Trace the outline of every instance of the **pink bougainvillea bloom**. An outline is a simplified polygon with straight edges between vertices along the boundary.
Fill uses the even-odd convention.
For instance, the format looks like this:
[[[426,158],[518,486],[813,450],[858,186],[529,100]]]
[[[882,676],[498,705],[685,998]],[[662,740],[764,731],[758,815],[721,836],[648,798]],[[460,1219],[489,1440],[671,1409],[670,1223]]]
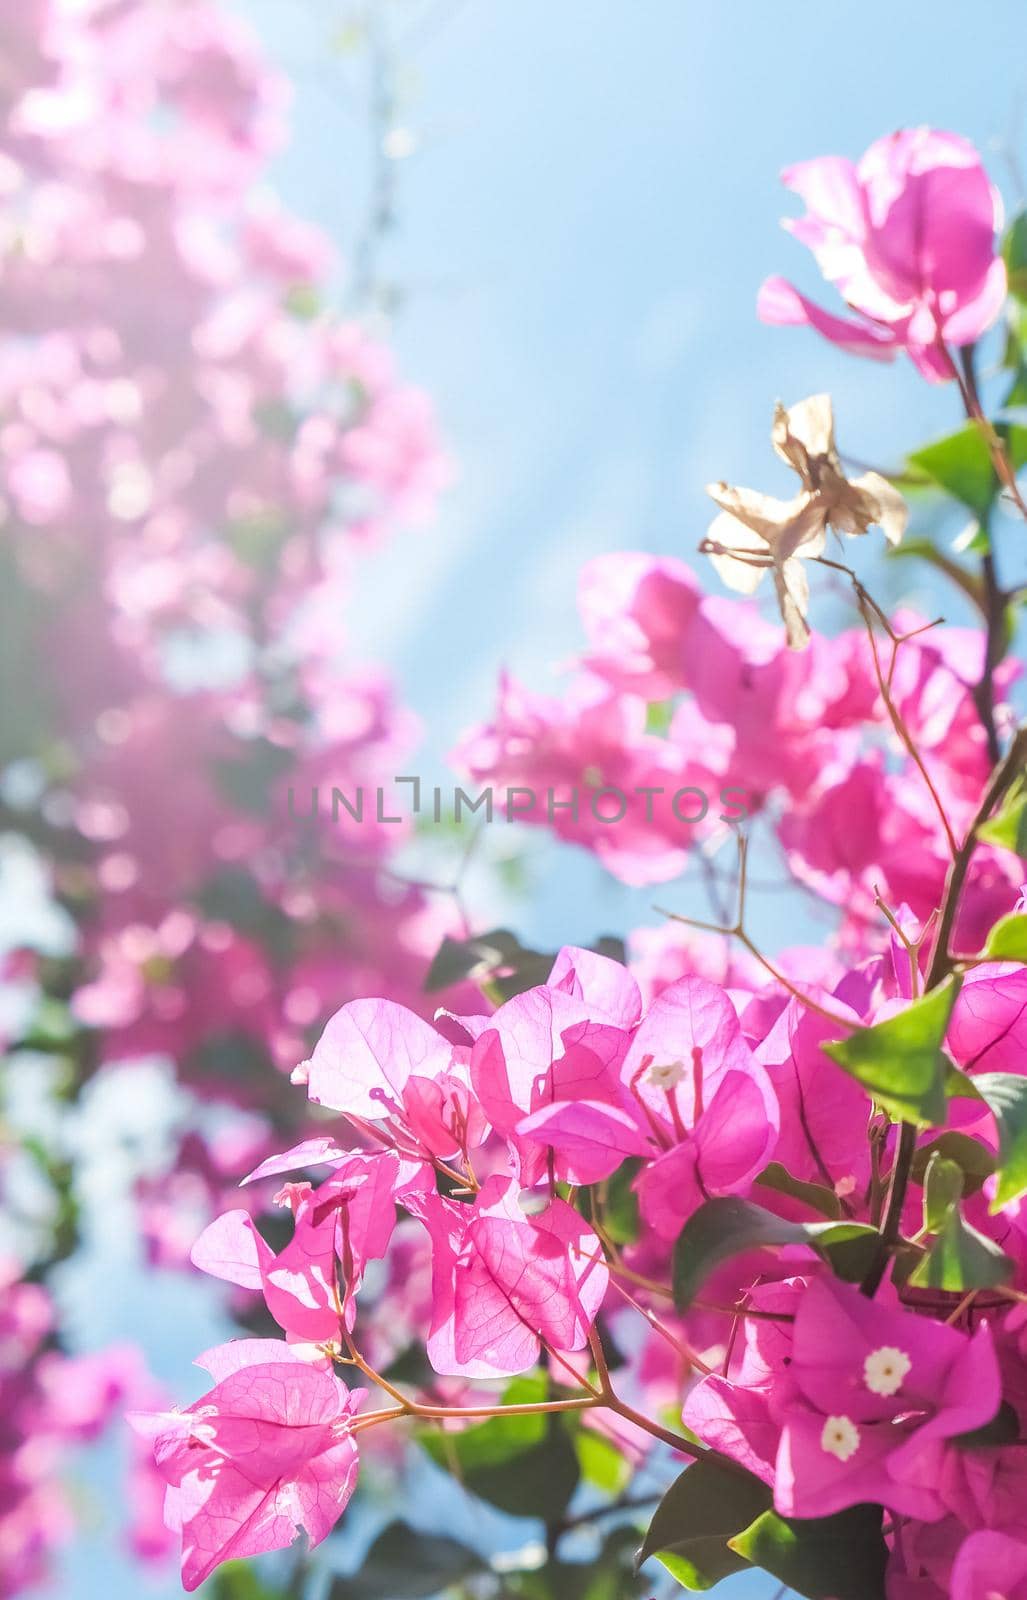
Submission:
[[[573,946],[563,946],[558,954],[546,982],[546,988],[570,994],[587,1003],[593,1018],[614,1023],[618,1028],[630,1029],[638,1022],[642,1011],[642,996],[636,980],[622,963],[593,951]]]
[[[430,1194],[410,1197],[406,1206],[423,1221],[431,1236],[433,1252],[433,1315],[426,1349],[436,1372],[475,1378],[507,1376],[529,1370],[538,1360],[542,1343],[567,1351],[583,1349],[607,1290],[609,1275],[598,1238],[575,1209],[558,1198],[538,1215],[526,1215],[518,1203],[519,1187],[498,1176],[488,1181],[471,1207]]]
[[[782,278],[768,278],[760,292],[757,311],[764,322],[785,325],[808,325],[850,353],[886,360],[904,348],[926,378],[936,382],[954,375],[946,346],[970,344],[997,320],[1006,294],[1006,270],[994,243],[1002,218],[1001,202],[972,144],[956,135],[922,127],[897,132],[872,144],[858,163],[836,157],[817,158],[786,169],[782,181],[807,203],[807,215],[785,226],[813,252],[826,279],[835,284],[856,318],[840,318],[821,309]]]
[[[384,1258],[395,1225],[395,1200],[431,1182],[427,1169],[386,1152],[350,1154],[334,1175],[315,1190],[309,1183],[287,1184],[276,1198],[294,1212],[294,1232],[290,1241],[277,1256],[256,1229],[248,1211],[231,1210],[212,1221],[193,1246],[192,1264],[216,1277],[262,1292],[270,1313],[289,1336],[304,1341],[337,1341],[343,1325],[353,1327],[355,1300],[367,1261]]]
[[[323,1364],[311,1364],[292,1347],[269,1340],[242,1340],[217,1348],[198,1360],[215,1378],[215,1387],[199,1401],[179,1412],[129,1417],[136,1429],[153,1437],[155,1465],[166,1484],[165,1521],[182,1535],[182,1581],[187,1592],[196,1589],[220,1563],[288,1547],[302,1527],[313,1547],[328,1535],[354,1491],[358,1470],[357,1450],[350,1424],[359,1399]]]
[[[943,1515],[946,1508],[939,1492],[947,1439],[985,1424],[995,1416],[1001,1400],[1000,1376],[990,1330],[983,1324],[971,1338],[951,1327],[865,1297],[854,1287],[824,1276],[811,1282],[796,1309],[790,1363],[771,1393],[771,1407],[782,1428],[775,1469],[775,1506],[785,1516],[818,1517],[866,1501],[881,1504],[903,1515],[933,1520]]]
[[[683,1421],[708,1447],[721,1451],[772,1486],[776,1460],[781,1430],[771,1410],[770,1399],[775,1383],[791,1358],[792,1326],[790,1319],[806,1286],[804,1278],[758,1283],[747,1297],[748,1308],[765,1315],[745,1319],[728,1377],[713,1373],[694,1386],[687,1396],[682,1413]]]
[[[644,1219],[663,1239],[674,1239],[688,1217],[707,1196],[743,1192],[772,1157],[779,1129],[778,1103],[768,1074],[753,1058],[731,1001],[721,989],[701,978],[685,977],[663,991],[637,1029],[620,1071],[623,1082],[642,1110],[660,1155],[640,1176],[637,1185]]]
[[[947,1045],[958,1065],[969,1071],[1024,1073],[1027,1069],[1027,968],[1014,968],[1007,964],[986,964],[969,973],[956,999],[947,1036]]]
[[[358,1125],[365,1120],[382,1121],[395,1148],[405,1155],[445,1158],[479,1145],[488,1134],[488,1124],[470,1089],[467,1046],[451,1044],[440,1032],[404,1006],[385,999],[356,1000],[342,1007],[329,1021],[309,1060],[295,1070],[293,1081],[306,1084],[311,1101],[342,1112]]]
[[[395,1107],[408,1079],[415,1073],[431,1078],[449,1070],[455,1049],[431,1025],[406,1008],[389,1000],[360,999],[343,1006],[328,1022],[309,1061],[296,1074],[297,1081],[306,1082],[310,1100],[349,1115],[374,1119]]]
[[[582,993],[582,979],[569,966],[560,968],[558,983],[568,983],[571,989],[541,985],[509,1000],[495,1014],[473,1044],[470,1069],[473,1088],[494,1130],[508,1138],[520,1163],[520,1180],[526,1188],[536,1181],[544,1169],[546,1139],[535,1138],[530,1118],[547,1106],[585,1101],[619,1105],[623,1098],[618,1068],[630,1038],[630,1030],[594,1011]],[[632,990],[597,980],[594,968],[587,986],[601,991],[606,1003],[624,1015],[624,1002],[634,1009]],[[555,1177],[577,1183],[597,1180],[592,1163],[580,1169],[571,1155],[557,1164]]]
[[[832,1189],[845,1196],[862,1196],[870,1178],[868,1131],[873,1105],[865,1090],[824,1053],[822,1043],[843,1037],[848,1032],[842,1021],[832,1022],[791,999],[755,1053],[770,1075],[780,1108],[780,1132],[774,1156],[794,1178]],[[817,986],[807,984],[805,993],[811,998],[828,1004],[836,1017],[843,1019],[849,1010],[838,998],[823,995]],[[850,1025],[857,1026],[860,1019],[853,1010]]]
[[[659,557],[633,552],[619,552],[596,557],[584,566],[578,584],[578,606],[591,649],[585,665],[621,689],[657,701],[675,693],[681,684],[686,639],[702,598],[694,573],[685,562],[673,557]]]
[[[958,1551],[951,1572],[951,1600],[1027,1600],[1027,1542],[1005,1533],[982,1529],[970,1534]]]

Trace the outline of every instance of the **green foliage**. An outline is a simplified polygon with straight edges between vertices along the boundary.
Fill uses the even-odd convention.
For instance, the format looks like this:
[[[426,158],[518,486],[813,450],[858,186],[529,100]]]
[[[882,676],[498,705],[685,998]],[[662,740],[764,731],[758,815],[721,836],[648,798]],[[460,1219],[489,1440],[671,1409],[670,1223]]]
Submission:
[[[575,1433],[574,1444],[582,1479],[606,1495],[612,1498],[623,1492],[631,1476],[631,1465],[612,1441],[593,1429],[581,1428]]]
[[[579,1481],[581,1470],[572,1435],[572,1423],[559,1414],[499,1415],[456,1433],[424,1428],[417,1436],[422,1446],[437,1464],[452,1473],[469,1491],[511,1515],[541,1518],[551,1524],[561,1519]],[[513,1380],[504,1393],[502,1403],[506,1406],[535,1403],[549,1398],[549,1384],[544,1374],[530,1374]]]
[[[1011,220],[1002,243],[1002,254],[1006,265],[1009,293],[1019,300],[1027,300],[1027,212],[1021,210]]]
[[[686,1468],[663,1497],[648,1530],[637,1559],[639,1566],[655,1555],[684,1588],[704,1590],[748,1565],[746,1556],[729,1547],[728,1540],[744,1531],[771,1506],[771,1490],[752,1474],[731,1470],[711,1455]]]
[[[943,1227],[953,1207],[957,1205],[963,1194],[963,1181],[962,1170],[956,1162],[935,1151],[928,1162],[924,1178],[924,1227],[931,1232],[936,1232]]]
[[[969,509],[982,521],[986,518],[997,491],[997,482],[988,445],[979,427],[972,423],[968,423],[960,429],[923,447],[910,455],[909,460],[912,466],[925,474],[943,491]]]
[[[618,1245],[634,1243],[639,1238],[640,1224],[638,1197],[632,1185],[642,1165],[640,1161],[632,1158],[623,1162],[611,1177],[599,1184],[578,1188],[576,1196],[576,1207],[590,1223],[599,1217],[604,1232]]]
[[[839,1220],[842,1216],[842,1208],[839,1198],[835,1192],[825,1186],[796,1179],[779,1163],[773,1161],[755,1180],[758,1185],[797,1200],[831,1220]]]
[[[909,1281],[912,1286],[956,1292],[996,1286],[1007,1281],[1012,1276],[1013,1264],[994,1243],[971,1226],[962,1214],[963,1177],[959,1165],[936,1151],[931,1157],[926,1170],[924,1192],[924,1228],[934,1236],[932,1244],[910,1274]]]
[[[666,737],[669,732],[675,709],[675,702],[671,699],[660,701],[650,702],[646,709],[646,732],[661,737]]]
[[[648,1592],[648,1587],[633,1571],[633,1554],[638,1535],[632,1527],[620,1527],[609,1534],[597,1559],[582,1563],[573,1563],[551,1558],[543,1568],[508,1578],[497,1600],[568,1600],[631,1600]]]
[[[239,1561],[226,1563],[210,1579],[211,1600],[277,1600],[276,1593],[265,1586],[259,1579],[250,1562]]]
[[[674,1251],[673,1284],[675,1303],[680,1311],[688,1308],[709,1276],[721,1263],[745,1251],[766,1247],[777,1248],[788,1245],[805,1245],[814,1249],[838,1268],[844,1264],[837,1259],[838,1252],[855,1241],[877,1240],[876,1230],[866,1224],[843,1221],[826,1221],[822,1223],[790,1222],[759,1206],[735,1196],[721,1196],[706,1201],[689,1219],[677,1240]],[[853,1273],[843,1269],[839,1275],[850,1277]]]
[[[994,925],[989,934],[983,954],[989,960],[1006,960],[1027,964],[1027,915],[1020,913],[1006,916]],[[1024,829],[1024,843],[1027,844],[1027,796],[1025,796],[1023,814],[1020,826]]]
[[[996,1211],[1027,1193],[1027,1078],[1015,1074],[987,1073],[976,1075],[971,1082],[994,1116],[999,1136],[998,1181],[991,1210]]]
[[[993,464],[991,449],[983,426],[969,421],[960,429],[923,447],[910,455],[909,464],[917,472],[925,474],[931,482],[973,513],[986,540],[989,516],[1001,486]],[[1027,429],[1015,424],[998,423],[994,430],[1014,471],[1027,463]]]
[[[912,1180],[923,1187],[931,1158],[937,1153],[957,1166],[962,1176],[962,1194],[968,1195],[979,1191],[988,1177],[995,1172],[995,1160],[990,1150],[973,1137],[954,1130],[948,1130],[915,1151],[911,1166]]]
[[[1027,858],[1027,784],[1021,779],[1009,792],[998,814],[978,829],[978,839],[1009,849],[1023,858]],[[1014,922],[1019,919],[1007,916],[992,931],[992,939],[996,936],[1004,924]],[[1020,917],[1019,921],[1027,924],[1027,918]],[[1014,956],[1010,959],[1022,959]]]
[[[515,934],[505,929],[497,929],[462,941],[445,937],[432,961],[424,983],[427,993],[435,992],[468,979],[474,982],[497,1004],[546,982],[556,959],[556,953],[540,952],[523,946]],[[612,937],[601,937],[592,948],[598,953],[623,963],[626,959],[623,941]]]
[[[358,1573],[351,1577],[336,1579],[329,1591],[328,1600],[427,1600],[483,1570],[484,1562],[475,1552],[447,1537],[423,1533],[401,1522],[395,1522],[385,1529],[371,1547]]]
[[[732,1548],[809,1600],[884,1600],[887,1551],[882,1530],[882,1511],[879,1506],[859,1505],[828,1517],[802,1520],[785,1519],[770,1509],[731,1541]]]
[[[952,978],[894,1016],[873,1026],[857,1028],[847,1039],[821,1046],[827,1055],[859,1081],[893,1118],[917,1124],[940,1124],[946,1120],[945,1082],[950,1063],[942,1046],[959,983]]]

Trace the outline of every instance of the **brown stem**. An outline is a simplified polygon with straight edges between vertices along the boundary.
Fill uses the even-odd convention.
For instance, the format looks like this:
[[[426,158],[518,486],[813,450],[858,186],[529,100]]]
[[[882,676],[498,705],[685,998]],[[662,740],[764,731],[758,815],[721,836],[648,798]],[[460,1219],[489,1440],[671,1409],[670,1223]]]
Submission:
[[[995,769],[973,820],[949,868],[932,958],[925,982],[926,991],[934,990],[951,973],[954,960],[950,948],[952,934],[964,885],[976,846],[978,831],[1027,764],[1027,729],[1027,725],[1019,729],[1007,754]],[[863,1294],[873,1296],[879,1287],[892,1252],[900,1237],[902,1216],[917,1139],[916,1124],[902,1123],[900,1130],[885,1215],[874,1260],[861,1285]]]
[[[993,766],[999,761],[1001,752],[995,720],[995,697],[994,674],[1005,653],[1007,643],[1005,614],[1007,599],[999,583],[995,561],[990,545],[990,530],[985,528],[989,543],[981,562],[982,598],[985,626],[985,652],[981,676],[973,691],[973,698],[987,738],[989,758]],[[967,416],[984,432],[996,471],[1011,493],[1023,515],[1027,518],[1027,509],[1020,495],[1013,470],[1007,459],[1001,440],[984,414],[977,386],[973,345],[969,345],[961,351],[962,376],[959,386]]]

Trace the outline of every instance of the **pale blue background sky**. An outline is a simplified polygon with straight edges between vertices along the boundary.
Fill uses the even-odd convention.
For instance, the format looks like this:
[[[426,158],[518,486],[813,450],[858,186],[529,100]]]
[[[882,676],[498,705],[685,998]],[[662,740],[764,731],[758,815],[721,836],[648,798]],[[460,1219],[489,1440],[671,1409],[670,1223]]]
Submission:
[[[959,423],[955,394],[927,388],[908,368],[854,362],[805,333],[761,328],[752,311],[759,281],[778,270],[813,289],[813,265],[777,223],[795,205],[776,181],[784,164],[829,151],[856,156],[875,136],[919,120],[966,133],[980,145],[1008,196],[1012,185],[998,140],[1027,156],[1017,123],[1027,84],[1023,0],[862,0],[711,3],[703,0],[444,0],[411,9],[402,62],[403,122],[420,146],[398,171],[399,229],[384,250],[382,267],[406,292],[394,335],[404,369],[432,393],[461,474],[434,527],[367,561],[350,621],[354,648],[391,664],[426,725],[428,760],[438,766],[460,728],[487,714],[501,661],[543,690],[556,684],[551,668],[578,647],[575,576],[584,559],[604,550],[634,548],[691,555],[710,516],[702,485],[719,476],[772,489],[784,482],[768,451],[771,404],[831,388],[844,449],[886,466],[910,446]],[[349,243],[363,214],[367,169],[358,57],[350,63],[328,50],[338,12],[319,0],[238,0],[297,84],[294,142],[275,172],[288,203]],[[206,1296],[171,1278],[139,1304],[111,1288],[128,1280],[108,1211],[86,1272],[66,1284],[84,1345],[137,1335],[183,1400],[199,1391],[188,1357],[216,1334]],[[562,850],[557,871],[538,833],[538,895],[519,923],[535,939],[587,939],[600,923],[613,932],[646,918],[653,894],[621,891],[583,854]],[[66,1600],[136,1596],[135,1580],[113,1553],[108,1515],[98,1515],[96,1533],[72,1552],[59,1587]],[[794,939],[797,925],[773,899],[759,913],[768,943]],[[1004,576],[1024,578],[1024,557],[1007,551]],[[768,1594],[774,1586],[744,1579],[739,1593]],[[149,1591],[158,1600],[179,1594],[172,1580]],[[1023,540],[1009,524],[1004,545]]]

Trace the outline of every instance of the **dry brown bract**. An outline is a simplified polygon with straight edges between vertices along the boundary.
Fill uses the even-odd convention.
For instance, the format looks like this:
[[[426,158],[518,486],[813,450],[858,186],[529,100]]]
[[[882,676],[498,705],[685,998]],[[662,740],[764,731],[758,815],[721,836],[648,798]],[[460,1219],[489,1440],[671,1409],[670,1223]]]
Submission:
[[[776,452],[799,476],[803,489],[789,502],[723,483],[709,485],[707,491],[721,509],[699,549],[710,556],[718,573],[728,586],[742,593],[753,593],[765,571],[771,570],[790,648],[804,648],[810,637],[807,621],[809,583],[803,561],[824,554],[828,526],[840,535],[859,535],[878,524],[891,544],[899,543],[909,517],[903,496],[883,477],[871,471],[851,480],[845,476],[835,445],[832,407],[829,395],[815,395],[786,410],[780,403],[776,407],[771,437]]]

